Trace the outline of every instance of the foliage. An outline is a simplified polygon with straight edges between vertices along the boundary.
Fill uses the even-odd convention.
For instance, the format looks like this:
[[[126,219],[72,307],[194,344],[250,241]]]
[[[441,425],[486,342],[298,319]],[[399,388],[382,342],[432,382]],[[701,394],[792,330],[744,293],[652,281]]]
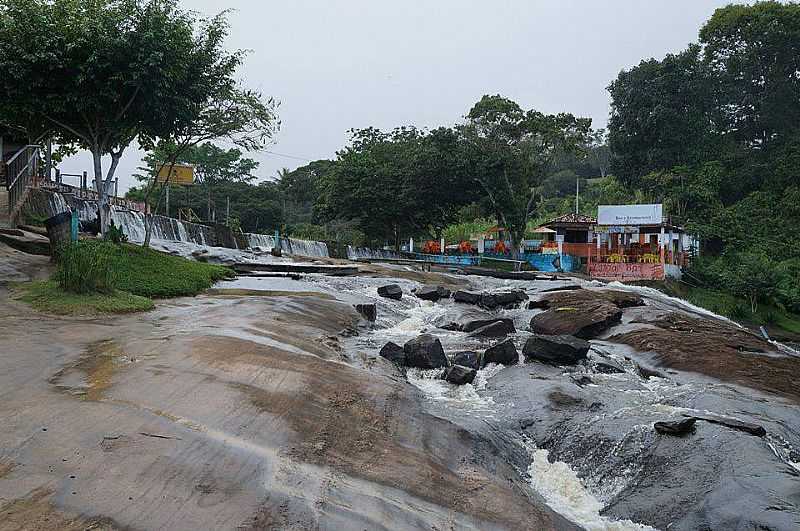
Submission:
[[[30,304],[39,311],[60,315],[87,316],[110,313],[129,313],[152,310],[155,305],[151,299],[118,290],[108,293],[90,293],[78,294],[62,290],[55,280],[26,283],[20,286],[21,295],[20,300]]]
[[[112,221],[107,231],[103,236],[105,240],[109,241],[115,244],[125,243],[128,241],[128,237],[126,236],[121,228],[116,226],[112,219]]]
[[[609,124],[609,141],[613,154],[612,167],[623,184],[639,189],[648,200],[663,202],[673,220],[701,237],[704,260],[697,260],[689,273],[708,286],[747,299],[751,310],[771,299],[788,309],[800,310],[798,289],[800,249],[794,244],[800,225],[800,188],[797,183],[800,164],[800,79],[797,59],[800,55],[800,4],[768,1],[747,5],[730,5],[717,10],[700,30],[698,43],[662,60],[651,59],[621,73],[611,85],[612,113]]]
[[[443,235],[447,243],[458,243],[464,241],[469,241],[472,236],[483,232],[496,225],[496,222],[488,219],[478,219],[468,222],[462,222],[450,225],[444,230]]]
[[[58,266],[55,276],[58,285],[63,291],[77,294],[98,293],[112,294],[115,290],[116,278],[112,265],[113,246],[109,244],[103,244],[97,245],[85,242],[73,242],[62,247],[58,254]]]
[[[4,94],[0,114],[0,121],[24,128],[56,132],[61,143],[75,143],[92,152],[95,181],[100,185],[101,219],[105,230],[109,216],[106,212],[107,194],[123,151],[136,137],[146,147],[158,138],[168,138],[196,122],[199,112],[222,95],[231,93],[234,74],[244,55],[240,52],[229,53],[222,45],[228,30],[224,15],[201,21],[192,13],[179,8],[177,0],[99,0],[90,2],[69,0],[6,0],[0,10],[0,70],[13,74],[0,77],[0,92]],[[108,154],[111,159],[104,175],[101,159]],[[216,116],[227,114],[229,109],[222,107]]]
[[[467,157],[475,179],[489,199],[493,211],[499,222],[509,233],[515,254],[522,241],[529,220],[535,213],[538,188],[559,153],[577,151],[588,143],[591,120],[564,113],[550,116],[534,110],[525,111],[516,103],[501,96],[485,96],[469,111],[466,123],[458,129],[464,139]]]

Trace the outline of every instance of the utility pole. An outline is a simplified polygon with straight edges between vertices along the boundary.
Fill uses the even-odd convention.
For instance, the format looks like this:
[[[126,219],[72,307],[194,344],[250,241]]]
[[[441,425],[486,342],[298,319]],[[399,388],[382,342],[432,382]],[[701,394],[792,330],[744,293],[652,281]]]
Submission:
[[[577,216],[579,213],[579,202],[580,182],[580,178],[576,178],[576,191],[575,212]]]
[[[166,206],[166,217],[170,217],[170,185],[168,182],[166,185],[165,208]]]
[[[226,223],[228,223],[230,219],[230,199],[228,195],[226,198]]]

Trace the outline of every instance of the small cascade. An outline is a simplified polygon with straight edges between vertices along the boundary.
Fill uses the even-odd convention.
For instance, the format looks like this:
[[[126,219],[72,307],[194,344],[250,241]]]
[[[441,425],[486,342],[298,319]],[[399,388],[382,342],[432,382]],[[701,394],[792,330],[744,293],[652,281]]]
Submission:
[[[322,242],[301,240],[290,238],[280,238],[280,247],[283,252],[289,255],[293,255],[311,257],[329,257],[329,252],[326,244]],[[266,252],[271,251],[276,245],[276,240],[274,236],[262,234],[245,233],[245,237],[249,247],[252,249],[258,248]]]
[[[359,248],[348,246],[347,252],[349,260],[370,259],[398,259],[402,257],[397,252],[393,251],[367,248]]]

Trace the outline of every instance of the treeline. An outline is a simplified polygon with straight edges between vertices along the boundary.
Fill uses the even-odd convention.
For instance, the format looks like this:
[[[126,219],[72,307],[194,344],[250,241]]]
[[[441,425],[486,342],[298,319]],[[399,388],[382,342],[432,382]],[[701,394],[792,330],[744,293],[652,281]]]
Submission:
[[[774,300],[795,311],[800,311],[800,252],[795,242],[800,223],[800,5],[762,2],[750,6],[732,5],[717,10],[699,32],[699,40],[680,53],[659,60],[651,59],[621,73],[609,88],[613,100],[608,132],[613,172],[625,187],[640,190],[646,197],[663,202],[674,219],[702,237],[704,256],[691,271],[697,281],[750,299],[753,309],[759,300]]]

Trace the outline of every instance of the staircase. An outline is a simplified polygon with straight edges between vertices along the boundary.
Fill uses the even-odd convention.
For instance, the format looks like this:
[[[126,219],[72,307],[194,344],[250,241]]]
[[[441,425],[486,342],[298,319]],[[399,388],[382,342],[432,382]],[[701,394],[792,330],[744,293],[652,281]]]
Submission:
[[[13,228],[10,219],[9,196],[8,191],[3,183],[0,183],[0,228]]]
[[[39,170],[40,148],[35,145],[28,145],[23,148],[3,164],[4,184],[0,184],[0,228],[15,228],[15,222],[18,217],[28,195],[29,187],[35,185]]]

